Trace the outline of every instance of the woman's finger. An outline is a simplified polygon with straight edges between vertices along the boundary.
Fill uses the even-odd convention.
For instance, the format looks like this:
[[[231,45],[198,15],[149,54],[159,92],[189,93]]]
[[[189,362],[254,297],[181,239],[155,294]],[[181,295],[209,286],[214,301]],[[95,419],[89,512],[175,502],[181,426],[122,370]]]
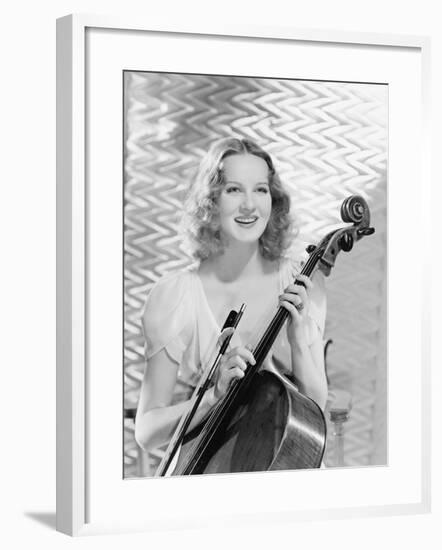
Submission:
[[[239,356],[243,358],[244,360],[249,362],[254,365],[256,362],[252,352],[247,348],[245,347],[236,347],[228,354],[227,359],[234,356]]]
[[[291,283],[295,286],[302,286],[310,289],[314,287],[314,284],[308,276],[299,274],[295,276],[295,280],[303,284],[300,284],[296,285],[295,283]]]
[[[297,285],[294,286],[297,287],[297,293],[304,299],[308,299],[308,290],[304,287]]]
[[[233,334],[235,329],[232,327],[228,327],[223,330],[222,331],[218,339],[218,346],[221,347],[224,342],[229,336]]]
[[[284,292],[289,293],[299,294],[302,296],[307,297],[308,295],[308,290],[304,287],[299,285],[291,284],[286,288]]]
[[[236,379],[243,378],[245,375],[244,371],[240,368],[238,367],[234,367],[236,368],[233,368],[228,371],[228,375],[227,380],[230,381]]]
[[[314,284],[310,278],[306,275],[305,275],[300,274],[296,276],[296,280],[300,281],[304,283],[306,287],[311,288],[315,285]]]
[[[215,391],[218,397],[224,395],[227,391],[230,385],[233,380],[243,378],[245,375],[245,369],[247,365],[244,362],[241,358],[238,358],[238,362],[230,366],[228,363],[224,364],[220,374],[217,382]]]
[[[291,293],[282,293],[284,294],[280,295],[279,300],[282,301],[284,300],[292,303],[295,305],[299,305],[303,303],[307,302],[307,300],[303,300],[301,296],[297,294]]]
[[[308,311],[309,303],[308,299],[304,300],[298,295],[296,294],[284,294],[279,297],[280,304],[284,301],[293,304],[297,311],[300,313],[303,311]]]
[[[310,301],[308,295],[304,288],[303,291],[298,290],[291,292],[285,292],[280,296],[280,300],[284,299],[293,303],[298,306],[301,306],[301,309],[308,309]]]
[[[299,319],[300,317],[300,313],[296,307],[296,306],[289,302],[284,300],[280,302],[280,305],[286,309],[290,313],[293,318]]]
[[[228,360],[226,364],[229,369],[232,370],[236,368],[240,368],[243,371],[247,369],[247,364],[245,360],[240,356],[239,355],[235,355]]]

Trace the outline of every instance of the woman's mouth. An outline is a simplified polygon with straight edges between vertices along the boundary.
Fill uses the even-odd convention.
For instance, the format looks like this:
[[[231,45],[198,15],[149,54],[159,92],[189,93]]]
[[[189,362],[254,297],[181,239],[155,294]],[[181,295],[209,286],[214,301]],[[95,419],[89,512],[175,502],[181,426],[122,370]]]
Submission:
[[[242,226],[249,226],[253,224],[258,220],[258,216],[242,216],[240,217],[236,217],[234,221]]]

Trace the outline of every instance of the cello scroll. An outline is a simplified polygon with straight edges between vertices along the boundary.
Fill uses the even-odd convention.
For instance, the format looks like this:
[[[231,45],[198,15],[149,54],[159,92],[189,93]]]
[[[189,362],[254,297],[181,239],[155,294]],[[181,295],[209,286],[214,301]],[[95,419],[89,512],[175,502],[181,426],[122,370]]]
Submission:
[[[336,258],[340,251],[348,252],[353,249],[353,244],[365,236],[373,234],[375,230],[370,224],[370,213],[368,205],[364,198],[358,195],[353,195],[345,199],[341,206],[340,214],[343,221],[352,224],[333,231],[327,234],[316,247],[308,246],[307,251],[317,258],[318,268],[325,276],[329,275],[331,270],[335,264]]]

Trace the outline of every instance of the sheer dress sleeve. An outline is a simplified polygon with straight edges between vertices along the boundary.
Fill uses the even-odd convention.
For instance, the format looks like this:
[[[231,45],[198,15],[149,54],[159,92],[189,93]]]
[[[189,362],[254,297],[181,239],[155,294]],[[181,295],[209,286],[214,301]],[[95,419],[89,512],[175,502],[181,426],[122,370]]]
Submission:
[[[142,324],[145,341],[145,356],[147,361],[164,348],[171,360],[180,365],[185,352],[190,346],[193,335],[192,329],[194,321],[191,294],[189,287],[189,278],[187,273],[181,272],[164,277],[153,286],[147,298],[142,319]]]

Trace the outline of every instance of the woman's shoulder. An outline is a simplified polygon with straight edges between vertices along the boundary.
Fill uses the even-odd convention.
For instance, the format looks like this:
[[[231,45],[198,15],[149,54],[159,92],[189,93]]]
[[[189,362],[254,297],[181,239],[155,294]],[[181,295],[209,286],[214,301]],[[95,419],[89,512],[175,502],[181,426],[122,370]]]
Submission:
[[[171,292],[184,292],[188,290],[196,273],[196,264],[191,265],[186,267],[166,274],[159,278],[152,286],[148,294],[148,300],[150,300],[161,295],[166,295]]]
[[[146,357],[148,358],[164,347],[168,350],[169,354],[178,361],[186,347],[188,337],[187,333],[192,325],[194,316],[194,295],[193,290],[195,286],[192,282],[194,271],[192,266],[167,274],[154,283],[148,294],[141,320],[146,344]]]
[[[191,308],[195,286],[193,282],[196,270],[193,265],[185,268],[166,274],[156,281],[148,292],[145,303],[144,312],[144,322],[146,323],[150,320],[149,324],[165,319],[172,315],[176,315],[180,311],[184,314],[185,310]]]

